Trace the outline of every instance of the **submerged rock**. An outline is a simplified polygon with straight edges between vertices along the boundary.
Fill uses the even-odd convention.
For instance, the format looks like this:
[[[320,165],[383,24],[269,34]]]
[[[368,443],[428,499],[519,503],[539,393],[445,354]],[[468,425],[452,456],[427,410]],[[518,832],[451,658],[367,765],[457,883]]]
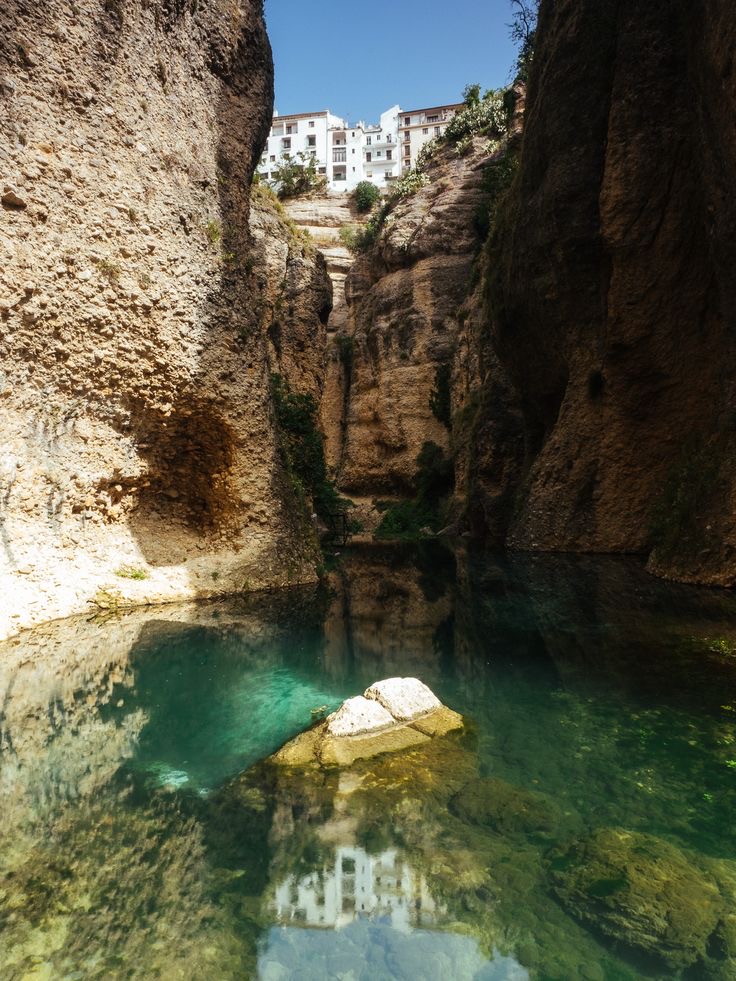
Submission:
[[[550,834],[559,823],[560,815],[553,802],[546,795],[522,789],[496,777],[470,781],[451,802],[450,809],[459,817],[478,825],[487,826],[504,835],[520,834]]]
[[[630,947],[659,958],[671,969],[685,968],[705,957],[708,944],[718,925],[723,903],[718,887],[710,875],[696,867],[681,850],[656,836],[613,828],[602,828],[575,842],[552,859],[550,875],[553,891],[568,911],[582,921]]]
[[[463,727],[462,717],[442,704],[426,685],[416,679],[393,678],[378,682],[368,688],[364,694],[347,700],[325,720],[291,740],[270,759],[277,764],[300,766],[309,765],[351,765],[355,760],[398,751],[427,742],[432,738]]]

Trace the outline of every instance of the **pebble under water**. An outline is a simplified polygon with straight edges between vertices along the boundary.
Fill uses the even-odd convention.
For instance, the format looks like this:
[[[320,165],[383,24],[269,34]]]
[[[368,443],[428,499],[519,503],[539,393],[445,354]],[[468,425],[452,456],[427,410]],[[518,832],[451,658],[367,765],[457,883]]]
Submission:
[[[345,981],[536,979],[736,979],[736,597],[724,592],[669,584],[650,578],[633,560],[550,556],[495,556],[385,547],[346,551],[321,587],[59,622],[0,646],[0,978],[184,978],[341,979]],[[271,766],[265,758],[319,715],[383,677],[416,675],[469,721],[465,732],[338,772],[296,772]]]

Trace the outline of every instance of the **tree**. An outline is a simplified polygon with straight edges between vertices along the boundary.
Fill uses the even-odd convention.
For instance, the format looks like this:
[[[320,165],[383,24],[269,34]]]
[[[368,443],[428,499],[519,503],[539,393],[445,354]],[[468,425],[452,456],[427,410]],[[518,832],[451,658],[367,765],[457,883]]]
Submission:
[[[359,213],[367,213],[371,210],[380,197],[380,191],[372,182],[364,180],[357,185],[353,193],[353,198],[357,209]]]
[[[465,105],[469,107],[480,105],[481,100],[481,88],[480,84],[477,83],[473,84],[468,84],[464,89],[462,94]]]
[[[289,154],[285,154],[282,163],[274,170],[274,180],[279,198],[283,199],[323,189],[327,182],[325,177],[318,174],[316,158],[305,152],[301,152],[295,157]]]
[[[527,80],[533,54],[537,27],[539,0],[511,0],[512,20],[509,25],[510,35],[513,42],[518,45],[519,51],[517,62],[517,78],[523,81]]]

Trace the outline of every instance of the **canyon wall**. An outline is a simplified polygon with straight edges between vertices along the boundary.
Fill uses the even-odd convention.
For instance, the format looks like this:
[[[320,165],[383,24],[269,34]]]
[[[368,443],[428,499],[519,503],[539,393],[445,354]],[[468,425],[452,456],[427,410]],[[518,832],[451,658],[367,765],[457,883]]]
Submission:
[[[734,399],[734,328],[736,324],[736,207],[732,190],[736,174],[736,72],[736,8],[723,0],[700,6],[681,0],[654,0],[644,5],[628,0],[542,0],[519,173],[487,249],[488,316],[482,345],[499,357],[510,377],[523,413],[526,464],[507,538],[508,545],[522,549],[651,552],[650,567],[661,575],[732,586],[736,581],[736,511]]]
[[[484,198],[481,175],[488,158],[485,140],[477,140],[472,150],[462,157],[451,149],[438,153],[428,167],[428,184],[393,207],[375,246],[354,262],[346,281],[347,323],[336,338],[327,375],[331,401],[324,415],[340,443],[334,437],[330,453],[340,489],[357,496],[411,493],[416,486],[417,457],[425,441],[432,441],[446,451],[449,446],[449,425],[432,410],[432,394],[438,390],[438,372],[449,371],[458,335],[458,313],[465,299],[481,239],[473,219]]]
[[[271,118],[274,72],[260,0],[151,0],[82,0],[78,3],[10,1],[0,10],[0,94],[5,137],[0,148],[0,346],[0,596],[0,637],[44,619],[81,611],[93,600],[111,606],[225,592],[308,579],[314,575],[313,544],[283,474],[271,403],[269,372],[276,369],[318,391],[329,289],[317,257],[287,229],[269,257],[254,256],[248,224],[250,179]],[[274,341],[274,307],[280,303],[282,343]],[[254,216],[254,238],[265,228],[274,216]],[[297,358],[285,350],[292,339],[304,348]]]

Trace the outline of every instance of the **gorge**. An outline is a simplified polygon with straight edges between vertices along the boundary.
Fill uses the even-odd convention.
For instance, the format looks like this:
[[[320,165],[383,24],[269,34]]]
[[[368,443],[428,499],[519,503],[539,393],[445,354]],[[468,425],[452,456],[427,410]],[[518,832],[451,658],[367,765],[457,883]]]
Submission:
[[[274,65],[262,0],[9,0],[0,9],[0,650],[0,976],[14,978],[474,979],[699,979],[725,981],[736,976],[736,854],[733,823],[736,765],[736,530],[734,433],[736,8],[722,0],[701,7],[682,0],[542,0],[510,4],[530,16],[513,80],[497,91],[470,85],[452,120],[372,205],[318,187],[290,197],[254,176],[274,113]],[[376,756],[289,755],[328,729],[327,715],[380,679],[419,678],[460,723]],[[452,26],[458,51],[470,27]]]

